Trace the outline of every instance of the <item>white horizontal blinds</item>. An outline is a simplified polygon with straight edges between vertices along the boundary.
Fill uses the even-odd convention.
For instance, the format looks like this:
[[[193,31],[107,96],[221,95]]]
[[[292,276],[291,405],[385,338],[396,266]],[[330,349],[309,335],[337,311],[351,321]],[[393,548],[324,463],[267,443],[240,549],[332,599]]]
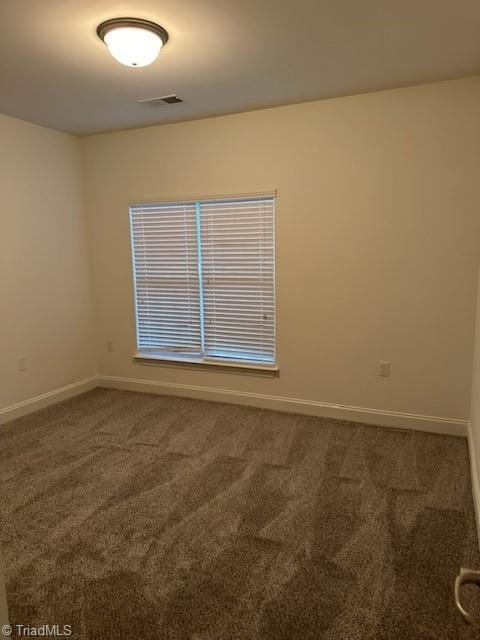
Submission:
[[[271,363],[275,362],[275,310],[274,287],[274,197],[201,203],[201,229],[203,288],[205,357],[235,359]]]
[[[139,349],[146,350],[192,353],[201,354],[201,344],[197,233],[195,204],[158,205],[132,206],[130,209],[137,321],[137,336]]]

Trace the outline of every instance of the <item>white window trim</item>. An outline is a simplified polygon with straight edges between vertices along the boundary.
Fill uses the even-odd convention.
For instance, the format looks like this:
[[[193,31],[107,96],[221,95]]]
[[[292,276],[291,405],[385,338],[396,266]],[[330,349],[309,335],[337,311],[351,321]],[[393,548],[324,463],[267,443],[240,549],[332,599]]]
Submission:
[[[273,231],[274,261],[274,302],[275,330],[274,334],[275,344],[275,361],[271,363],[260,363],[256,364],[254,360],[229,359],[188,355],[184,352],[180,353],[155,350],[138,350],[134,353],[133,360],[138,364],[148,364],[179,365],[184,364],[188,366],[195,365],[210,367],[219,367],[229,369],[241,369],[248,371],[277,375],[279,371],[278,358],[277,313],[276,274],[276,216],[275,214]],[[209,196],[182,198],[160,198],[148,201],[141,199],[129,203],[129,228],[131,239],[131,262],[133,281],[135,328],[136,343],[138,348],[138,321],[134,250],[132,240],[130,207],[169,204],[193,204],[197,207],[198,203],[250,198],[272,198],[276,201],[278,195],[276,188],[265,191]]]
[[[144,361],[163,363],[172,363],[192,365],[201,365],[228,368],[234,368],[259,371],[278,372],[279,368],[277,363],[273,364],[256,364],[252,361],[233,360],[197,357],[174,353],[164,352],[166,353],[139,351],[134,356],[134,360],[138,363]]]

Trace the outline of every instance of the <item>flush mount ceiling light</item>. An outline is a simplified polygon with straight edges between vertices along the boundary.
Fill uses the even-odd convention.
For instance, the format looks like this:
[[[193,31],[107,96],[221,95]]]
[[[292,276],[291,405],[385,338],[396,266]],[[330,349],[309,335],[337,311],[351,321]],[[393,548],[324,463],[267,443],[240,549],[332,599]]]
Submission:
[[[97,35],[105,43],[113,57],[122,64],[132,67],[142,67],[153,63],[158,56],[161,48],[168,40],[168,33],[163,27],[151,21],[134,18],[116,18],[101,23],[97,28]]]

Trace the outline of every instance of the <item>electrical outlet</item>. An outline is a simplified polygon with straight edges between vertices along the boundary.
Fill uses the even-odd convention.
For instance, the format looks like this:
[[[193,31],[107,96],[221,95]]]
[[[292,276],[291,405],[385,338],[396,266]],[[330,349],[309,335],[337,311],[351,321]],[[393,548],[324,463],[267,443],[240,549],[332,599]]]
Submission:
[[[390,365],[391,365],[390,361],[379,361],[379,376],[384,377],[390,377]]]
[[[26,371],[27,369],[27,357],[25,356],[19,356],[17,360],[17,365],[18,371]]]
[[[112,352],[114,349],[113,342],[112,340],[108,340],[107,343],[107,351]]]

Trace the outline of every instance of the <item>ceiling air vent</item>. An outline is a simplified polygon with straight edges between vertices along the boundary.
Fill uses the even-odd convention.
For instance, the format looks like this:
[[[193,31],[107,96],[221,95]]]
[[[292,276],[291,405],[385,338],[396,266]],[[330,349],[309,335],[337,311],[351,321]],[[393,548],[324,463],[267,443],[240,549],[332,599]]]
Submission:
[[[147,99],[139,100],[139,103],[148,106],[153,107],[157,107],[162,106],[165,104],[174,104],[183,102],[184,101],[175,94],[171,95]]]

